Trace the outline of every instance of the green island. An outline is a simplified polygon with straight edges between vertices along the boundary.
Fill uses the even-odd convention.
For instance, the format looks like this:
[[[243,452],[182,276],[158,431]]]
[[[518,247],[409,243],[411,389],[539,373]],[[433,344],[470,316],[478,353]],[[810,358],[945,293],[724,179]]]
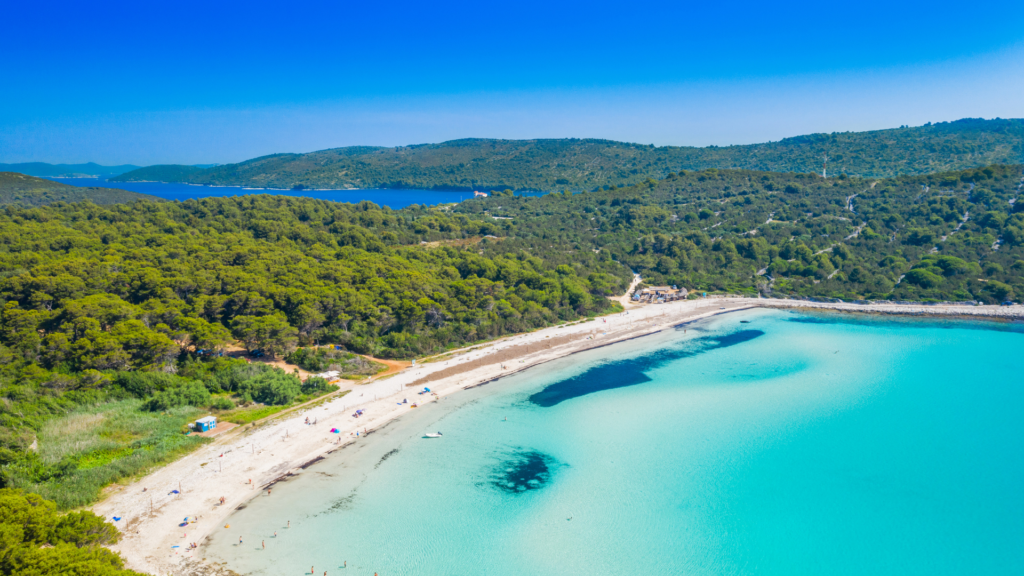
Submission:
[[[56,202],[76,202],[87,201],[97,204],[112,204],[128,202],[136,200],[162,201],[156,197],[120,189],[96,187],[78,187],[24,174],[11,172],[0,172],[0,205],[18,205],[26,207],[46,205]]]
[[[605,186],[622,186],[650,178],[659,179],[681,170],[732,169],[829,174],[868,177],[889,177],[959,170],[992,164],[1016,164],[1024,161],[1024,121],[1017,119],[965,119],[956,121],[876,131],[805,135],[762,144],[704,147],[656,146],[594,139],[511,140],[472,139],[392,148],[357,146],[301,154],[277,154],[205,169],[176,165],[149,166],[120,175],[113,181],[153,181],[282,189],[399,188],[466,190],[510,189],[517,191],[588,191]]]
[[[120,174],[139,169],[141,166],[131,165],[104,166],[92,162],[81,164],[52,164],[40,162],[27,162],[25,163],[0,163],[0,172],[13,172],[40,177],[92,177],[104,175]]]

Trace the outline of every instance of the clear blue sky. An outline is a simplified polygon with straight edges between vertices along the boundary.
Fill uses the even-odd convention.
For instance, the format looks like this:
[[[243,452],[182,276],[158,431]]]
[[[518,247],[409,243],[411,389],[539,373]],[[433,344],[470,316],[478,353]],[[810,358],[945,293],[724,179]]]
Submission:
[[[4,33],[0,35],[0,162],[224,163],[276,152],[300,152],[354,144],[400,145],[464,138],[597,137],[654,144],[695,145],[752,143],[806,133],[874,129],[970,117],[1024,117],[1024,2],[661,2],[546,2],[186,2],[8,2],[3,9]]]

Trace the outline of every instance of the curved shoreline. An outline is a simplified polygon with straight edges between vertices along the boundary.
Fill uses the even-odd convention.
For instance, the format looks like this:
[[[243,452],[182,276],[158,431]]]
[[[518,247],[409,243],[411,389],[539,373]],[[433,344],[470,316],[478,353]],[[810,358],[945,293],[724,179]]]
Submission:
[[[153,574],[199,574],[232,573],[225,568],[202,562],[202,546],[205,538],[224,525],[232,511],[287,475],[298,474],[327,455],[363,439],[364,435],[391,422],[410,409],[397,403],[413,394],[412,402],[427,403],[466,388],[475,387],[570,354],[630,340],[718,314],[757,308],[794,309],[982,319],[1024,320],[1024,306],[928,306],[885,304],[848,304],[749,298],[714,298],[628,308],[627,312],[513,336],[457,351],[449,358],[409,368],[388,379],[356,387],[349,395],[260,426],[228,435],[128,485],[110,488],[105,499],[92,507],[100,516],[120,516],[125,519],[117,523],[125,535],[115,547],[132,569]],[[198,523],[179,528],[180,518],[199,515]],[[426,395],[413,395],[425,384],[438,395],[436,399]],[[196,541],[201,547],[195,552],[175,552]],[[311,422],[324,418],[325,426],[303,424],[307,416]],[[350,415],[356,409],[366,410],[365,416],[357,419]],[[227,499],[226,506],[217,505],[221,496]],[[332,435],[331,426],[342,432]],[[182,494],[170,493],[180,487]]]

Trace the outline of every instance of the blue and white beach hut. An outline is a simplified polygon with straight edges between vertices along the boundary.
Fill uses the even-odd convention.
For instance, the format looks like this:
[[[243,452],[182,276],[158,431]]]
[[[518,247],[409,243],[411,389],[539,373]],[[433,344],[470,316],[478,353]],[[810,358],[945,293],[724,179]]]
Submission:
[[[205,432],[210,430],[216,428],[216,418],[213,416],[208,416],[198,419],[195,423],[195,428],[201,432]]]

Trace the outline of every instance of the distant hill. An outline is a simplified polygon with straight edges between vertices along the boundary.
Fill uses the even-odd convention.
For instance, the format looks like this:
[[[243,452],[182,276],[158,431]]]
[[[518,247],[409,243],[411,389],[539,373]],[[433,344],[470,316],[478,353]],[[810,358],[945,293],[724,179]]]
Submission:
[[[142,181],[165,182],[190,182],[190,178],[196,174],[208,170],[201,166],[175,165],[155,165],[147,167],[140,168],[115,178],[110,178],[111,181]]]
[[[78,187],[18,173],[8,172],[0,172],[0,205],[18,204],[27,207],[44,205],[59,201],[68,202],[91,201],[96,204],[111,204],[128,202],[136,200],[145,200],[164,201],[160,198],[119,189],[92,187]]]
[[[8,164],[0,163],[0,171],[13,172],[40,177],[77,177],[107,175],[116,175],[139,169],[141,167],[133,165],[103,166],[92,162],[83,164],[51,164],[39,162]]]
[[[441,143],[390,148],[361,146],[333,149],[303,154],[277,154],[207,169],[181,166],[155,166],[126,173],[112,180],[123,181],[150,180],[287,189],[304,188],[416,188],[437,189],[592,190],[598,187],[629,184],[683,170],[735,168],[782,172],[821,173],[827,154],[829,175],[847,174],[865,177],[912,175],[971,168],[991,164],[1014,164],[1024,161],[1024,119],[964,119],[959,121],[874,131],[807,135],[761,144],[701,148],[645,145],[593,139],[505,140],[467,139]]]

